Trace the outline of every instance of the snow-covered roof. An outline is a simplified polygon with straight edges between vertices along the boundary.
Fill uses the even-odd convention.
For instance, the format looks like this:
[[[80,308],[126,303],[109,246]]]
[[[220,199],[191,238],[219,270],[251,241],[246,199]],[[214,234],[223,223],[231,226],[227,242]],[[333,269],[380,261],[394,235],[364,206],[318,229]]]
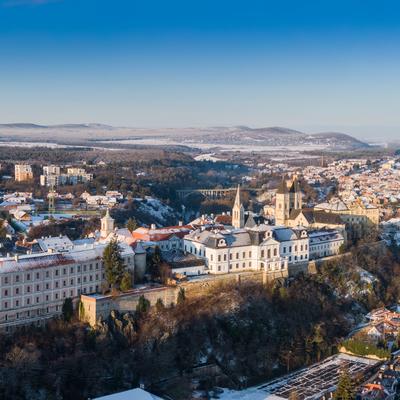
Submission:
[[[138,388],[134,389],[105,396],[103,396],[92,400],[161,400],[163,399],[150,393],[142,389]]]

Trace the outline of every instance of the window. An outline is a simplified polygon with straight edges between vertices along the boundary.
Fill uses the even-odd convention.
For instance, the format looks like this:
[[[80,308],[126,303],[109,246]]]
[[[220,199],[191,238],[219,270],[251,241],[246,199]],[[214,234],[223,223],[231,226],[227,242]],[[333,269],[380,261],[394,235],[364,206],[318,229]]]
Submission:
[[[58,276],[59,274],[59,270],[56,269],[55,271],[55,275]]]
[[[74,272],[74,268],[72,267],[70,267],[70,273],[72,274]]]
[[[18,295],[19,295],[19,290],[18,286],[15,290],[15,294]]]
[[[4,302],[4,308],[8,308],[8,302]]]
[[[4,292],[4,296],[8,296],[8,291],[7,288]]]
[[[40,285],[36,285],[36,291],[40,291]]]
[[[37,280],[40,279],[40,275],[38,271],[36,274],[36,278]]]
[[[26,278],[28,282],[31,278],[30,274],[28,273],[26,277]]]
[[[57,280],[55,283],[55,287],[58,288],[59,287],[59,283]]]
[[[19,282],[19,275],[16,275],[15,278],[15,282]]]
[[[19,300],[16,300],[15,305],[16,303],[16,307],[19,307]]]
[[[28,285],[26,289],[29,294],[31,290],[29,289],[31,289],[30,286],[29,287]]]
[[[49,271],[46,271],[46,278],[49,278]]]
[[[66,268],[63,268],[63,275],[66,275]]]
[[[264,258],[265,251],[263,250],[261,250],[261,257]]]
[[[8,284],[8,277],[5,277],[4,280],[4,284]]]

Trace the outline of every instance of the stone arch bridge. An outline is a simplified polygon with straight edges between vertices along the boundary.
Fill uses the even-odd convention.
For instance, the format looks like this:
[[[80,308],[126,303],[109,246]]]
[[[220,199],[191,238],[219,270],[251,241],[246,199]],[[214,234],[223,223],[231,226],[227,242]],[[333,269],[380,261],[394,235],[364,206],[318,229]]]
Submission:
[[[185,189],[176,191],[179,199],[182,201],[188,196],[193,193],[200,193],[204,197],[211,200],[225,198],[232,194],[236,192],[237,186],[232,188],[212,189]],[[249,188],[241,187],[241,191],[260,192],[262,191],[262,189],[254,188]]]

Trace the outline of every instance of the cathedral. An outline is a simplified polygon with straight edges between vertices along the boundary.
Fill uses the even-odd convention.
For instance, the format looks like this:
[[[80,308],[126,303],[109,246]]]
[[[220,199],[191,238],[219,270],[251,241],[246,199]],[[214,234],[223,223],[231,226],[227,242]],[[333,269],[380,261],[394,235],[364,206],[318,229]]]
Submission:
[[[290,226],[290,220],[293,216],[293,212],[302,209],[302,194],[299,183],[295,175],[289,182],[283,179],[277,191],[276,196],[275,220],[275,224],[278,225]]]

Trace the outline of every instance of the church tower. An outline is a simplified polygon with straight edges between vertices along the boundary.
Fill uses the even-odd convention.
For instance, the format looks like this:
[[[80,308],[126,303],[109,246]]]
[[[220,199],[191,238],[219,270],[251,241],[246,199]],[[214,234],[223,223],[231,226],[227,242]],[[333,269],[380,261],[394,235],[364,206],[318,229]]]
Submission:
[[[244,218],[244,208],[241,201],[240,189],[240,185],[238,185],[235,201],[232,211],[232,226],[237,229],[239,229],[243,228],[245,223]]]
[[[299,182],[298,181],[297,176],[294,176],[290,184],[286,182],[285,178],[282,178],[282,182],[278,188],[276,195],[275,218],[275,225],[286,225],[291,215],[292,211],[302,209],[302,194]]]
[[[101,236],[102,238],[106,238],[108,235],[114,231],[114,219],[110,216],[109,211],[108,207],[105,215],[101,220]]]
[[[289,218],[290,198],[288,189],[286,181],[284,177],[282,177],[282,181],[278,188],[276,193],[275,216],[275,225],[285,225],[286,220]]]
[[[297,210],[302,209],[302,195],[300,185],[298,181],[296,174],[293,178],[292,183],[290,190],[290,210],[289,215],[292,210]]]

